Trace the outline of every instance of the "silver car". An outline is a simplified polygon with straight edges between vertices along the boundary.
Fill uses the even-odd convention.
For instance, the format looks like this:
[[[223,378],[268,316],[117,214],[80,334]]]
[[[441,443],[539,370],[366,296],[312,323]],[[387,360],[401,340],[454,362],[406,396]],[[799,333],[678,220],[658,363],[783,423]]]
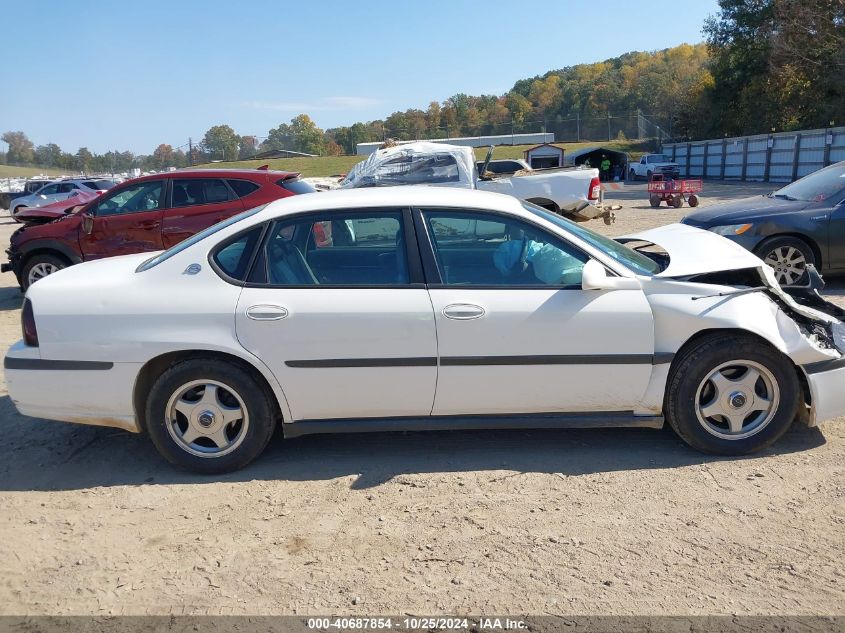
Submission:
[[[76,191],[83,191],[87,193],[102,193],[117,184],[111,179],[95,178],[76,178],[59,180],[51,182],[38,189],[35,193],[12,200],[10,207],[10,212],[13,218],[18,221],[17,214],[26,208],[41,207],[68,198]]]

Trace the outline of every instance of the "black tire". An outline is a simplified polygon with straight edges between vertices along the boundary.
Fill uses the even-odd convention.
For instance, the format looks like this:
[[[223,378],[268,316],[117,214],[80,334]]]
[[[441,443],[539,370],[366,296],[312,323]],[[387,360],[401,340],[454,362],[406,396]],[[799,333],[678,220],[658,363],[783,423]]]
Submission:
[[[690,207],[697,207],[699,203],[699,200],[697,196],[693,194],[692,194],[690,195],[689,195],[687,200]]]
[[[35,277],[37,273],[33,272],[38,266],[45,267],[51,267],[57,269],[52,272],[68,267],[70,264],[67,259],[55,254],[47,253],[37,253],[26,260],[21,272],[21,277],[20,281],[22,289],[24,293],[33,282],[38,280],[30,277]]]
[[[808,276],[805,265],[811,264],[816,266],[816,258],[813,250],[808,243],[799,238],[788,236],[769,238],[763,242],[755,249],[755,253],[774,269],[776,278],[781,285],[801,285],[807,282]],[[789,257],[790,249],[800,252],[800,256],[803,257],[803,263],[796,267],[804,271],[797,279],[794,273],[786,269],[786,264],[780,256]]]
[[[157,450],[171,463],[202,474],[218,474],[232,471],[245,467],[262,453],[273,434],[276,424],[276,408],[268,391],[250,372],[238,365],[217,359],[190,359],[172,366],[156,380],[147,398],[146,410],[147,430]],[[169,423],[167,413],[168,404],[186,386],[196,381],[208,381],[222,384],[225,389],[239,396],[246,410],[248,424],[245,429],[241,428],[243,437],[238,445],[230,452],[217,456],[199,456],[190,452],[177,441],[168,429]],[[232,432],[237,438],[242,434]]]
[[[679,437],[690,446],[702,452],[725,455],[740,455],[756,452],[772,444],[786,432],[796,416],[801,390],[794,368],[789,359],[772,347],[749,335],[716,333],[704,337],[680,354],[674,361],[667,383],[664,411],[667,421]],[[746,437],[739,436],[735,439],[725,439],[712,433],[699,418],[698,407],[699,387],[717,367],[732,362],[749,361],[767,369],[777,384],[779,401],[770,418],[755,431]]]
[[[659,195],[655,194],[651,194],[649,197],[649,202],[652,208],[657,208],[660,206],[661,202],[661,198]]]
[[[673,198],[671,203],[673,207],[677,209],[682,207],[683,205],[683,197],[680,195],[675,195]]]

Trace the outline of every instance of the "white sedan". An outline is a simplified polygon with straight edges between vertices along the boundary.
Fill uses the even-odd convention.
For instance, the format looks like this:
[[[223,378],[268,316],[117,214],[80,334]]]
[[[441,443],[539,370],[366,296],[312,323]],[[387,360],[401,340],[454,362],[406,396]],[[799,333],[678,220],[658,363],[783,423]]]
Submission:
[[[330,192],[281,200],[224,221],[162,253],[123,256],[70,267],[29,287],[22,313],[24,338],[9,350],[4,361],[9,392],[21,414],[146,432],[166,459],[201,472],[222,472],[242,467],[260,455],[278,425],[287,438],[312,433],[470,428],[661,427],[666,420],[689,445],[709,453],[742,454],[770,445],[797,419],[811,425],[845,413],[845,314],[809,289],[785,293],[760,259],[720,236],[687,226],[671,225],[628,238],[632,249],[533,205],[503,195],[424,186]]]

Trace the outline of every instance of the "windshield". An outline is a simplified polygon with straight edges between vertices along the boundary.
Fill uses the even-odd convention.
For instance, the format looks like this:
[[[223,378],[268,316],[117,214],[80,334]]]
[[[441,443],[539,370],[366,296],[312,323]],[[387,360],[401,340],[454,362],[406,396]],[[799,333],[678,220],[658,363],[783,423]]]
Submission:
[[[202,240],[229,226],[254,215],[263,209],[267,205],[264,204],[231,217],[207,228],[175,245],[169,249],[145,261],[136,268],[136,273],[144,272],[154,267]]]
[[[845,160],[812,173],[774,192],[772,197],[809,202],[821,202],[833,198],[837,198],[840,194],[845,193]]]
[[[566,231],[576,236],[616,260],[635,273],[645,275],[653,275],[658,273],[661,269],[659,265],[651,259],[614,240],[601,235],[576,223],[528,202],[522,202],[525,209],[555,224]]]
[[[648,163],[656,163],[669,162],[668,156],[661,154],[656,154],[648,156]]]

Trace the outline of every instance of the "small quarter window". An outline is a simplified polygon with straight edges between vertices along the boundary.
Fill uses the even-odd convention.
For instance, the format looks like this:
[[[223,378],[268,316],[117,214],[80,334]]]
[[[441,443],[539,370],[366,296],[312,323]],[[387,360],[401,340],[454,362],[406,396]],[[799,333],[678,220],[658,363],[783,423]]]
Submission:
[[[220,247],[213,255],[213,260],[224,274],[234,280],[244,281],[249,271],[249,265],[263,229],[263,225],[259,225],[242,234],[234,237]]]
[[[259,185],[253,182],[241,180],[227,180],[227,182],[239,198],[243,198],[249,195],[259,189]]]

